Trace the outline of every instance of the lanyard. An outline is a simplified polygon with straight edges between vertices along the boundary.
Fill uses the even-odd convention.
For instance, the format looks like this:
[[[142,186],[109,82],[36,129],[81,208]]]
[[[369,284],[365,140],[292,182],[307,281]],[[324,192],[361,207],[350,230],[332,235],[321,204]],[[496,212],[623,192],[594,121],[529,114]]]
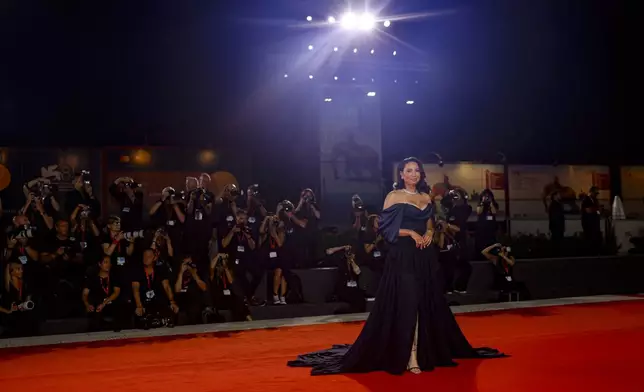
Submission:
[[[277,241],[271,236],[269,239],[269,243],[270,249],[276,249],[277,247]]]
[[[20,280],[16,287],[18,290],[19,296],[19,300],[22,301],[23,284],[22,280]]]
[[[109,295],[110,285],[110,280],[109,275],[105,278],[100,277],[101,282],[101,286],[106,295]],[[107,284],[104,284],[105,283]]]
[[[154,269],[150,275],[149,273],[148,275],[147,270],[145,270],[146,278],[147,280],[148,290],[151,290],[152,288],[152,284],[154,281]]]
[[[221,276],[221,277],[222,282],[223,286],[224,291],[227,287],[227,281],[226,272],[224,271],[222,271]]]
[[[24,256],[25,254],[25,248],[21,246],[19,249],[19,252],[21,256]]]

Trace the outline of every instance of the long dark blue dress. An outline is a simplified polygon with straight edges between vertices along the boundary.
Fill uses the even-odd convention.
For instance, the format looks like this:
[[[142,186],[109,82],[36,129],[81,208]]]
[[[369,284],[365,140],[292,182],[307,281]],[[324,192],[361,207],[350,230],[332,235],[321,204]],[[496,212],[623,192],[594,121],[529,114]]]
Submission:
[[[400,203],[383,210],[380,217],[379,230],[387,242],[391,243],[382,278],[377,292],[375,305],[366,322],[361,333],[353,345],[336,345],[326,350],[300,355],[297,360],[288,362],[289,367],[312,367],[311,375],[384,371],[394,374],[401,374],[407,369],[418,319],[417,361],[421,370],[428,371],[437,366],[455,366],[454,358],[503,357],[501,352],[488,348],[472,348],[460,329],[443,295],[436,251],[433,245],[424,249],[418,249],[411,237],[398,237],[399,229],[412,229],[421,235],[425,233],[428,219],[433,217],[432,205],[422,210],[411,204]]]

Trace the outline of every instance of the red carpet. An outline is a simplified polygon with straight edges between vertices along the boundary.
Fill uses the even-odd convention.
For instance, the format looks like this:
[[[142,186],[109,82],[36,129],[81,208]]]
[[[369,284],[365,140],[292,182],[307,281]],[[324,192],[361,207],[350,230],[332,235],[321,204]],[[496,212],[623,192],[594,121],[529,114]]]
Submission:
[[[485,360],[461,360],[459,367],[438,369],[421,375],[390,376],[384,373],[353,375],[310,377],[307,369],[287,368],[285,362],[298,354],[324,348],[334,343],[351,343],[359,333],[362,323],[321,325],[144,341],[117,341],[52,348],[39,348],[0,350],[0,385],[3,391],[11,392],[18,391],[144,391],[148,392],[177,391],[199,392],[204,391],[391,391],[397,390],[468,392],[595,391],[644,392],[644,301],[584,305],[578,305],[471,314],[458,316],[459,323],[473,344],[496,347],[513,356],[508,358]]]

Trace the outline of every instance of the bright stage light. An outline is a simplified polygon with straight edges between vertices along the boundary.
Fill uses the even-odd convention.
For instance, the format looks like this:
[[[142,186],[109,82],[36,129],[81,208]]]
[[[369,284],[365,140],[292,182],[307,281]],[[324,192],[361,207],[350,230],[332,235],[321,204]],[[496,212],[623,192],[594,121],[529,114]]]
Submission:
[[[406,104],[410,105],[414,104],[414,101],[413,100],[409,100],[405,102],[407,103]]]
[[[352,81],[355,81],[357,79],[354,77],[352,77]]]
[[[335,17],[331,16],[329,16],[327,20],[329,24],[334,24],[336,21]]]
[[[311,22],[312,20],[312,16],[307,16],[306,19],[307,21]]]
[[[370,54],[372,54],[372,56],[375,52],[375,50],[373,49],[371,49]]]
[[[372,97],[376,96],[376,92],[369,92],[368,91],[367,96]]]
[[[394,56],[398,55],[397,54],[397,51],[394,50],[392,54]]]
[[[288,74],[284,74],[284,78],[288,78]]]
[[[333,50],[335,52],[339,51],[338,50],[338,47],[334,47]]]
[[[338,80],[338,76],[334,76],[334,80],[338,81],[336,80]]]
[[[357,47],[356,49],[355,47],[353,50],[353,53],[357,53],[358,51]]]
[[[313,75],[309,74],[309,79],[313,79]]]
[[[332,102],[332,98],[324,98],[324,102]]]
[[[314,46],[313,48],[313,45],[308,45],[308,50],[313,50]]]
[[[356,26],[358,21],[355,15],[351,12],[347,12],[342,16],[341,23],[342,27],[346,29],[354,29]]]
[[[391,23],[389,20],[385,20],[387,21],[384,21],[383,25],[385,26],[383,27],[388,27],[392,24]]]
[[[368,31],[374,28],[375,24],[375,18],[372,14],[368,13],[365,13],[360,16],[359,24],[359,28],[362,30]]]

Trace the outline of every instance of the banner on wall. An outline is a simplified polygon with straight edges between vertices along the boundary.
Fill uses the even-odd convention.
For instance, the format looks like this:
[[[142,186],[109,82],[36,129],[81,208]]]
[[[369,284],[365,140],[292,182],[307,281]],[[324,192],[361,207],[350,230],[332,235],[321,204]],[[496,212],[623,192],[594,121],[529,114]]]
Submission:
[[[593,185],[599,189],[599,200],[604,201],[604,205],[608,206],[610,195],[610,183],[609,168],[605,166],[584,166],[562,165],[555,166],[545,165],[509,165],[509,187],[511,203],[511,209],[513,216],[519,216],[546,215],[546,201],[554,191],[558,191],[563,200],[565,211],[570,214],[579,214],[580,200],[589,190]]]

